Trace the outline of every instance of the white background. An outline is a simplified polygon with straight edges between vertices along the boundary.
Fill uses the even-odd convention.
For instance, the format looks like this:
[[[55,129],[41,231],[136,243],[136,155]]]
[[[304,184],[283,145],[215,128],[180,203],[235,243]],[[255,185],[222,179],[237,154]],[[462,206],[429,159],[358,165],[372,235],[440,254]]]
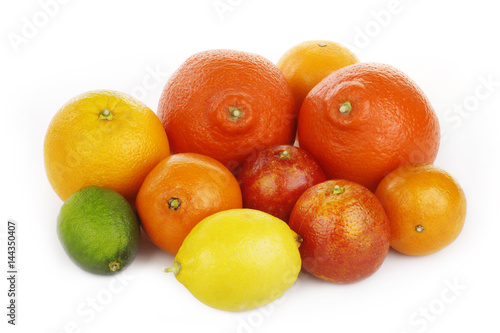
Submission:
[[[500,290],[498,277],[500,181],[499,177],[500,113],[500,48],[498,40],[500,20],[491,0],[463,1],[400,0],[352,1],[276,1],[254,0],[152,1],[43,0],[3,1],[0,7],[1,35],[0,87],[1,137],[1,243],[0,326],[11,332],[196,332],[324,332],[497,332]],[[70,98],[85,91],[102,88],[118,90],[137,95],[155,112],[162,88],[171,73],[191,54],[207,49],[228,48],[258,53],[275,62],[291,46],[309,39],[328,39],[348,45],[363,61],[385,62],[403,70],[419,84],[431,100],[440,119],[444,137],[435,164],[450,172],[464,188],[468,202],[467,218],[462,234],[451,246],[436,254],[425,257],[407,257],[391,251],[379,271],[363,282],[344,286],[326,283],[302,272],[295,286],[276,302],[262,308],[240,313],[230,313],[212,309],[198,302],[173,276],[162,272],[162,267],[172,265],[173,257],[159,250],[143,237],[138,256],[129,269],[114,277],[95,276],[84,272],[71,263],[56,237],[56,217],[62,204],[47,182],[43,165],[43,139],[52,115]],[[18,221],[18,326],[7,325],[6,223],[9,218]],[[227,8],[224,12],[215,10],[214,4]]]

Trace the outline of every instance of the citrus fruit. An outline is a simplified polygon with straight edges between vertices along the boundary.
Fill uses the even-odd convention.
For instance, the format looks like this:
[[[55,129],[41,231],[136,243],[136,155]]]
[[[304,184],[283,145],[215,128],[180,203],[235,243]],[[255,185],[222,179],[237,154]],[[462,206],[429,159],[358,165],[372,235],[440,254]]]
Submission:
[[[158,114],[170,141],[173,153],[188,152],[198,153],[215,158],[236,174],[244,160],[253,153],[269,145],[282,144],[290,144],[294,142],[298,109],[295,105],[292,93],[283,75],[271,61],[259,55],[233,50],[209,50],[192,55],[176,71],[165,85],[158,107]]]
[[[363,185],[373,191],[384,176],[401,165],[409,163],[432,163],[437,155],[440,137],[438,120],[429,100],[415,82],[399,70],[389,65],[376,63],[358,63],[335,71],[313,88],[304,101],[300,112],[298,130],[300,146],[312,154],[318,160],[328,179],[347,179]]]
[[[157,116],[143,103],[121,92],[106,90],[95,90],[76,96],[65,104],[54,116],[47,130],[44,145],[45,168],[50,184],[61,199],[66,200],[74,191],[87,186],[98,186],[107,187],[117,191],[133,204],[136,195],[142,182],[151,169],[160,161],[169,155],[169,149],[167,137]]]
[[[375,193],[386,210],[391,226],[391,247],[404,254],[418,256],[431,254],[439,251],[453,242],[461,232],[464,225],[466,214],[466,199],[463,191],[455,179],[445,171],[433,165],[419,164],[408,164],[400,167],[386,176],[379,185]]]
[[[138,250],[140,235],[140,225],[134,210],[130,204],[125,198],[115,191],[104,187],[90,186],[78,190],[68,197],[62,206],[57,219],[57,233],[64,250],[75,263],[86,271],[97,274],[113,274],[126,268],[134,259]]]
[[[390,246],[390,228],[387,216],[382,206],[373,193],[364,187],[354,182],[343,180],[329,180],[311,187],[302,194],[293,208],[288,226],[303,238],[300,251],[304,269],[319,278],[331,282],[342,284],[357,282],[369,277],[379,269],[386,257]]]
[[[358,58],[347,48],[337,43],[326,40],[309,40],[294,46],[284,53],[277,63],[277,65],[286,78],[293,92],[295,99],[300,107],[304,99],[311,89],[316,85],[324,78],[333,72],[346,66],[359,62]]]
[[[279,297],[294,284],[301,268],[301,261],[299,251],[300,237],[290,229],[285,222],[264,212],[248,209],[232,209],[213,214],[196,225],[186,238],[175,258],[174,265],[165,271],[175,273],[175,277],[199,300],[205,304],[214,308],[230,311],[239,311],[252,309],[270,303]]]
[[[137,196],[136,207],[144,230],[154,244],[166,251],[175,255],[184,239],[194,226],[205,217],[222,210],[242,207],[242,200],[241,191],[237,181],[231,172],[218,161],[210,157],[194,153],[179,153],[168,157],[160,162],[148,175],[144,181]]]
[[[275,145],[266,148],[253,155],[244,162],[242,169],[238,176],[243,198],[243,207],[264,211],[287,222],[294,205],[302,193],[309,187],[326,180],[324,173],[319,165],[311,155],[299,147],[288,145]]]

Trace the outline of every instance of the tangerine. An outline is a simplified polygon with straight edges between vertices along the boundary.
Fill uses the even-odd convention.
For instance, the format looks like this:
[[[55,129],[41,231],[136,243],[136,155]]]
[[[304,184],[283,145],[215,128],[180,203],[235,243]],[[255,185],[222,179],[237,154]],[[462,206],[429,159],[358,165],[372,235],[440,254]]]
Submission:
[[[418,256],[435,253],[451,244],[460,234],[464,225],[466,214],[466,200],[463,190],[454,178],[445,171],[433,165],[419,164],[409,164],[400,167],[387,175],[380,183],[375,193],[386,211],[391,225],[391,247],[404,254]]]
[[[278,68],[280,69],[286,78],[291,88],[297,103],[300,106],[310,90],[324,78],[333,72],[339,69],[352,64],[358,63],[359,61],[355,54],[341,44],[326,40],[312,40],[303,42],[292,47],[284,53],[277,63]]]
[[[189,152],[199,153],[217,159],[237,175],[244,160],[253,153],[270,145],[294,143],[298,110],[295,105],[293,95],[284,76],[272,62],[260,55],[234,50],[209,50],[192,55],[177,70],[165,85],[158,107],[158,115],[169,138],[171,148],[174,153]]]
[[[160,162],[147,176],[138,193],[136,203],[138,213],[144,230],[153,243],[168,253],[176,254],[184,239],[194,226],[205,217],[220,211],[235,208],[242,208],[242,197],[239,185],[232,173],[219,162],[210,157],[193,153],[179,153],[168,157]]]
[[[298,134],[300,146],[312,154],[320,164],[329,179],[347,179],[358,183],[374,191],[383,177],[401,165],[409,163],[433,163],[438,151],[440,138],[440,131],[437,117],[431,103],[417,84],[401,71],[389,65],[376,63],[358,63],[335,71],[315,86],[305,99],[300,112],[298,127]]]

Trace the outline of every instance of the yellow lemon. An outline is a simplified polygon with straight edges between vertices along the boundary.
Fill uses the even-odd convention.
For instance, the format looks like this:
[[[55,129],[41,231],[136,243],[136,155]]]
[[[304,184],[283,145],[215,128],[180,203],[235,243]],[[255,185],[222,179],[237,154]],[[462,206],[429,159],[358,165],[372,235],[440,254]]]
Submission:
[[[195,226],[185,239],[175,258],[174,265],[164,271],[174,273],[176,278],[200,301],[214,308],[230,311],[240,311],[252,309],[269,303],[277,299],[294,284],[301,268],[301,259],[298,249],[301,239],[285,222],[267,213],[250,209],[231,209],[214,214],[204,219]]]

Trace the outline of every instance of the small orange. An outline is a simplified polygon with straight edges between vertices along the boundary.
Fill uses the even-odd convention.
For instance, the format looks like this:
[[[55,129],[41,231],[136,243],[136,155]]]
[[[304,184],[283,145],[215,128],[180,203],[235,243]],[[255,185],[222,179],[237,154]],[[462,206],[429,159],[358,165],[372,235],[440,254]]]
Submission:
[[[421,89],[405,74],[392,66],[378,63],[358,63],[340,69],[331,74],[312,89],[302,104],[299,117],[298,132],[300,146],[313,155],[322,167],[328,179],[344,179],[354,181],[374,191],[384,176],[401,165],[411,163],[432,163],[437,155],[440,139],[440,133],[438,119],[430,102]]]
[[[159,163],[148,175],[144,181],[137,196],[136,204],[138,213],[144,230],[155,245],[172,254],[176,254],[184,239],[194,226],[204,218],[217,212],[235,208],[242,208],[242,196],[238,182],[231,172],[219,162],[207,156],[193,153],[179,153],[168,157]]]
[[[299,107],[310,90],[324,78],[333,72],[343,67],[360,62],[358,58],[348,49],[340,44],[326,40],[309,40],[294,46],[284,53],[277,63],[277,65],[286,78],[291,88],[297,103]]]
[[[409,164],[400,167],[386,176],[379,185],[375,193],[385,209],[391,225],[391,247],[404,254],[418,256],[431,254],[439,251],[453,242],[461,232],[464,224],[466,213],[466,201],[464,193],[459,184],[447,172],[433,165],[419,164]]]
[[[50,184],[61,199],[65,200],[78,189],[89,186],[107,187],[121,193],[132,205],[143,180],[156,164],[169,155],[169,143],[161,123],[155,113],[144,104],[125,93],[107,90],[95,90],[76,96],[65,104],[54,116],[47,130],[44,145],[44,156],[46,173]]]
[[[209,50],[192,55],[180,66],[165,85],[158,107],[158,115],[168,136],[173,153],[194,152],[215,158],[236,174],[247,157],[270,145],[294,143],[298,111],[292,93],[284,76],[272,62],[260,55],[234,50]]]

